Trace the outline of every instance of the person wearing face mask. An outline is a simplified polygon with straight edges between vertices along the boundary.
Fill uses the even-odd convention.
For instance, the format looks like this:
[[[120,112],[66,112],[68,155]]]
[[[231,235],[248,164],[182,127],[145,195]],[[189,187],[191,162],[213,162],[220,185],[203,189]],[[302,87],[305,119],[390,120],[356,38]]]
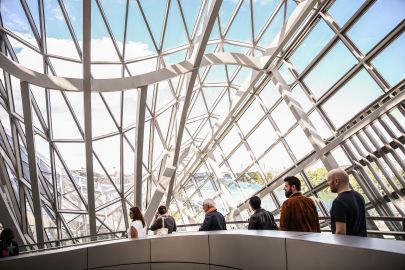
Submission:
[[[302,195],[300,191],[301,187],[300,181],[297,177],[289,176],[284,179],[285,185],[284,187],[285,195],[288,199],[284,202],[281,209],[280,224],[280,230],[287,231],[315,232],[320,232],[320,228],[319,219],[316,206],[313,200]]]

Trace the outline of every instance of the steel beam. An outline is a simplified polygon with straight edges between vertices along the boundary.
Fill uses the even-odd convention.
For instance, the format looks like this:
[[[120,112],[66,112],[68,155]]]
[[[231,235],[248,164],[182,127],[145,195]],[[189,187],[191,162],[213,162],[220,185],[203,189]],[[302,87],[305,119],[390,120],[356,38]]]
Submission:
[[[83,88],[84,96],[84,120],[85,130],[84,134],[85,144],[86,166],[87,186],[89,223],[90,227],[90,234],[95,236],[96,232],[95,198],[94,189],[93,155],[92,138],[92,113],[91,90],[92,86],[91,77],[91,5],[92,1],[83,1]]]
[[[223,0],[213,0],[208,4],[206,14],[205,20],[201,21],[202,24],[200,30],[195,39],[195,47],[191,51],[189,55],[189,59],[193,66],[194,70],[191,74],[187,74],[186,87],[186,94],[185,98],[183,102],[183,108],[177,135],[176,142],[173,159],[172,160],[172,166],[177,169],[178,161],[180,150],[182,140],[187,116],[191,98],[193,91],[194,86],[198,73],[198,67],[200,66],[206,46],[220,8]],[[166,207],[169,207],[173,189],[175,177],[176,174],[174,173],[170,181],[169,185],[167,198],[166,203]]]
[[[135,142],[134,173],[134,205],[135,205],[142,209],[142,171],[143,155],[144,133],[145,119],[146,103],[148,86],[143,86],[138,90],[138,94],[136,122]]]
[[[31,105],[32,95],[27,82],[21,82],[21,94],[23,107],[24,119],[26,146],[28,158],[28,162],[29,168],[31,189],[32,193],[33,207],[35,222],[36,233],[38,245],[41,249],[43,247],[44,237],[43,223],[42,218],[40,186],[39,185],[37,168],[36,155],[34,135],[33,124],[32,110]]]

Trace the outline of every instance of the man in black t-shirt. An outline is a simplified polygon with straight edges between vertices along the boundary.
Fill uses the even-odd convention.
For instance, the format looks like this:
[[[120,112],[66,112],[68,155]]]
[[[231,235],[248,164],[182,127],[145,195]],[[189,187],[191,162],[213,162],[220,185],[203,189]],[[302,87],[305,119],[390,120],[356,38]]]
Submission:
[[[349,188],[349,175],[343,170],[339,168],[330,171],[327,177],[327,181],[330,188],[333,193],[338,193],[338,195],[332,204],[330,212],[331,218],[331,228],[333,234],[342,234],[367,237],[365,210],[365,203],[363,197],[357,192]]]

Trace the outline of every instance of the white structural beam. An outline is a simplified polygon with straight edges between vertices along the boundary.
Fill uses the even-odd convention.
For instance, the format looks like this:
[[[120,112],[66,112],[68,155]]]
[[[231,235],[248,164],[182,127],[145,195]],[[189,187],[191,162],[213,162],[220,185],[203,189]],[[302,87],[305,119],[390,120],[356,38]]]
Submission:
[[[293,97],[291,88],[287,84],[285,80],[282,77],[278,70],[274,69],[271,71],[272,77],[272,81],[278,89],[283,99],[286,103],[293,115],[317,153],[325,146],[324,140],[323,140],[314,126],[298,101]],[[331,170],[339,166],[336,161],[329,153],[326,156],[322,155],[319,157],[327,170]]]
[[[88,214],[91,236],[96,234],[95,198],[94,189],[93,155],[92,138],[92,131],[91,86],[92,85],[91,78],[91,5],[92,1],[83,1],[83,77],[82,84],[84,95],[83,94],[84,104],[84,120],[85,130],[84,134],[85,144],[86,166],[87,186],[88,208]]]
[[[220,64],[226,64],[243,66],[257,70],[261,70],[262,62],[268,57],[253,57],[238,53],[218,53],[203,55],[199,67],[194,66],[190,60],[186,60],[155,71],[124,78],[92,79],[92,91],[97,92],[108,92],[126,90],[137,88],[147,85],[151,85],[161,81],[168,80],[187,73],[196,70],[200,67],[205,67]],[[0,52],[0,68],[22,81],[27,81],[34,85],[46,88],[68,91],[73,91],[78,92],[83,91],[83,79],[67,78],[44,74],[27,68],[20,64],[11,60],[4,54]]]
[[[206,16],[201,22],[200,20],[201,25],[195,39],[195,43],[191,53],[189,59],[193,66],[193,71],[186,75],[186,95],[183,103],[183,107],[178,130],[172,163],[173,167],[177,168],[181,145],[187,117],[194,86],[199,70],[200,65],[213,27],[223,0],[213,0],[208,3],[208,6],[206,12]],[[166,205],[167,208],[170,203],[176,174],[173,174],[169,184]]]
[[[35,144],[34,135],[33,123],[33,119],[31,105],[32,97],[28,82],[21,82],[21,95],[23,107],[24,121],[25,130],[26,146],[28,158],[29,171],[31,188],[34,212],[37,241],[39,248],[43,247],[44,238],[44,234],[42,217],[40,189],[39,185],[37,168]]]
[[[135,142],[134,175],[134,204],[142,210],[142,178],[143,156],[144,130],[145,120],[146,103],[148,86],[144,86],[138,89],[138,94],[136,122]]]

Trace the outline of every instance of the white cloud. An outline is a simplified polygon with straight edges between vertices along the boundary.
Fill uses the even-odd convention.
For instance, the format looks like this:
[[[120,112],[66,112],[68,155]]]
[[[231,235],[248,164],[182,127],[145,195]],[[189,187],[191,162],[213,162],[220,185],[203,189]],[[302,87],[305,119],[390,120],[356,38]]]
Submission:
[[[62,12],[58,6],[56,6],[52,11],[53,14],[56,19],[60,21],[64,21],[64,17]]]
[[[29,30],[29,26],[20,16],[15,13],[13,13],[9,15],[9,17],[10,21],[14,24],[14,28],[25,31],[27,31]]]
[[[57,132],[59,138],[65,134],[65,138],[79,138],[79,134],[65,103],[58,92],[51,95],[53,127]],[[11,38],[11,42],[14,48],[18,48],[17,57],[22,65],[39,72],[43,73],[42,60],[42,56],[19,42]],[[117,131],[111,120],[104,118],[109,117],[106,113],[106,108],[101,102],[95,103],[92,109],[93,117],[93,134],[102,134]],[[117,54],[109,38],[92,39],[92,61],[113,61],[118,60]],[[78,55],[76,49],[72,40],[65,39],[47,38],[48,53],[78,59]],[[84,155],[84,144],[66,145],[61,143],[61,149],[72,169],[79,169],[85,166],[83,161]],[[80,64],[54,58],[49,58],[53,65],[58,76],[82,78],[82,65]],[[92,65],[92,72],[95,78],[108,78],[121,77],[121,65]],[[146,44],[135,42],[130,42],[125,46],[129,57],[133,58],[153,54]],[[83,129],[84,129],[83,116],[83,97],[82,93],[67,93],[68,98],[72,105]],[[129,122],[135,123],[135,119],[131,122],[128,115],[135,115],[132,109],[136,107],[137,98],[135,92],[131,91],[125,91],[125,122]],[[136,74],[144,73],[155,69],[156,61],[154,59],[132,64],[130,66],[131,73]],[[112,93],[106,95],[107,102],[113,112],[119,111],[120,107],[120,100],[110,95],[120,95],[120,93]],[[117,167],[117,157],[113,156],[103,155],[103,163],[109,171]],[[103,145],[103,152],[112,152],[116,151],[117,145],[107,143]],[[37,144],[37,152],[46,154],[49,150],[46,144]],[[31,36],[26,34],[17,33],[30,43],[36,43],[35,39]],[[16,89],[19,88],[19,80],[13,80],[12,87]],[[38,99],[39,106],[45,108],[45,100]],[[122,49],[122,43],[118,42],[118,46]],[[37,92],[43,89],[35,87]],[[21,106],[17,105],[19,110],[22,111]],[[16,98],[21,99],[18,94]],[[18,104],[22,103],[17,101]]]

